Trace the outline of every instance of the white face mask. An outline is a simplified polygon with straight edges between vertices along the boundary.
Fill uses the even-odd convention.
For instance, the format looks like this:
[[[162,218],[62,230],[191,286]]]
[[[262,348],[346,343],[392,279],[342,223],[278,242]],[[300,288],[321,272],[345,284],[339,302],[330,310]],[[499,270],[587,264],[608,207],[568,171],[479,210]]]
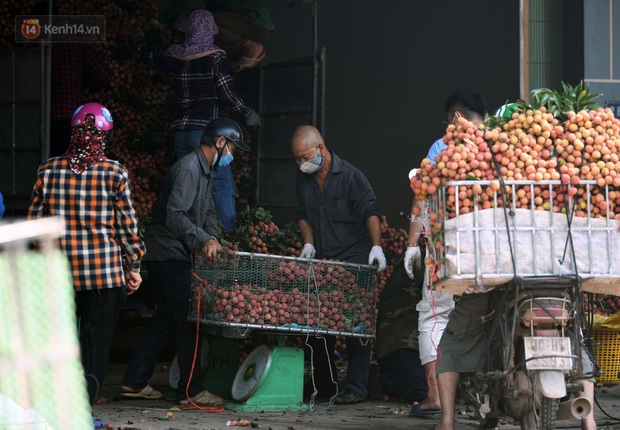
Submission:
[[[317,146],[316,155],[312,159],[302,162],[297,161],[301,172],[308,174],[312,174],[318,171],[322,167],[324,160],[323,156],[319,155],[318,148]]]

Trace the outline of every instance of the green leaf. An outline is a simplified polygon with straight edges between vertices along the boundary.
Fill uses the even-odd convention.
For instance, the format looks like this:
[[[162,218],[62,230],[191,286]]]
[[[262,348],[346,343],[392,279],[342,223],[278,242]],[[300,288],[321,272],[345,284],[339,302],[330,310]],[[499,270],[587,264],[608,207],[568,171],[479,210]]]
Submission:
[[[573,89],[569,84],[562,82],[563,91],[566,93],[572,93]]]
[[[587,96],[588,94],[586,90],[583,90],[579,95],[577,98],[577,104],[580,104],[582,102],[583,98]]]
[[[469,174],[467,174],[466,177],[467,180],[481,180],[478,178],[473,175]]]
[[[561,107],[563,103],[563,99],[561,95],[557,93],[554,93],[553,96],[553,100],[559,108],[560,107]]]

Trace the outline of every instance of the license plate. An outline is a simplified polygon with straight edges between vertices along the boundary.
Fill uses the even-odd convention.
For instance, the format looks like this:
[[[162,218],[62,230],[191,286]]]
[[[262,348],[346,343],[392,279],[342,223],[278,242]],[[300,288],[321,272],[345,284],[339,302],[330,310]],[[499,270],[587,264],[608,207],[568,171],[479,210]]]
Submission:
[[[564,337],[524,337],[525,351],[525,355],[526,359],[542,357],[526,361],[526,369],[557,370],[570,370],[572,367],[572,355],[570,338]]]

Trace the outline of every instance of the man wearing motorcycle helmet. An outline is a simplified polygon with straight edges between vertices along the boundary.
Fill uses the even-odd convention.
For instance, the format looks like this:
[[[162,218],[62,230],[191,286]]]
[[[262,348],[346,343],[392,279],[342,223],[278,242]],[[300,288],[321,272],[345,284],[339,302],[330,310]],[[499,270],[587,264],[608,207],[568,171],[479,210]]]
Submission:
[[[195,349],[196,333],[195,325],[187,322],[187,305],[190,299],[191,287],[192,259],[195,252],[201,252],[206,260],[213,261],[219,248],[217,217],[212,195],[213,176],[216,171],[230,164],[237,150],[249,152],[249,147],[244,143],[241,128],[231,119],[222,117],[212,120],[206,127],[201,139],[201,145],[175,163],[167,173],[163,186],[152,210],[152,219],[146,230],[145,241],[148,252],[146,259],[152,291],[158,307],[138,346],[132,354],[123,379],[121,397],[143,399],[161,398],[162,394],[148,384],[160,354],[170,341],[175,337],[180,374],[176,400],[186,405],[190,400],[196,404],[212,406],[223,404],[222,399],[204,389],[200,380],[200,367],[195,369],[190,380]],[[201,363],[199,355],[194,362]]]
[[[177,159],[180,159],[200,145],[201,136],[208,123],[219,116],[221,108],[226,107],[233,113],[244,115],[247,127],[257,127],[260,123],[260,116],[241,97],[232,78],[226,53],[212,41],[219,30],[210,11],[196,8],[176,22],[176,28],[184,33],[186,39],[180,44],[173,44],[163,51],[154,48],[145,39],[142,33],[138,33],[136,42],[139,52],[148,63],[173,77],[175,95],[173,113],[173,120],[170,127],[174,129],[174,146]],[[235,229],[235,183],[230,166],[222,166],[213,175],[213,190],[218,218],[225,230]]]
[[[65,232],[59,241],[61,249],[68,258],[73,278],[76,308],[79,325],[79,339],[82,363],[84,368],[91,405],[96,402],[105,377],[113,335],[120,308],[127,296],[137,290],[141,283],[140,265],[146,249],[138,234],[136,214],[132,202],[129,173],[127,169],[116,161],[106,158],[105,150],[113,131],[113,120],[109,110],[97,103],[87,103],[76,110],[71,120],[72,131],[69,147],[64,155],[51,158],[39,167],[28,213],[30,219],[48,216],[58,216],[65,220]]]

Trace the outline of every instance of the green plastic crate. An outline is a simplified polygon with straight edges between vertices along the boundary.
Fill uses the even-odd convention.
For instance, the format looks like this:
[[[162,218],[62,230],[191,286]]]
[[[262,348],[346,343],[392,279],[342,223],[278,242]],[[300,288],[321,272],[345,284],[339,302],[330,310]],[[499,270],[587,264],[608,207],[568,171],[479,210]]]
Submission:
[[[55,250],[42,253],[26,250],[10,252],[0,252],[0,349],[0,428],[8,430],[27,429],[77,429],[81,430],[92,428],[93,422],[79,352],[73,288],[67,258],[60,252]]]

